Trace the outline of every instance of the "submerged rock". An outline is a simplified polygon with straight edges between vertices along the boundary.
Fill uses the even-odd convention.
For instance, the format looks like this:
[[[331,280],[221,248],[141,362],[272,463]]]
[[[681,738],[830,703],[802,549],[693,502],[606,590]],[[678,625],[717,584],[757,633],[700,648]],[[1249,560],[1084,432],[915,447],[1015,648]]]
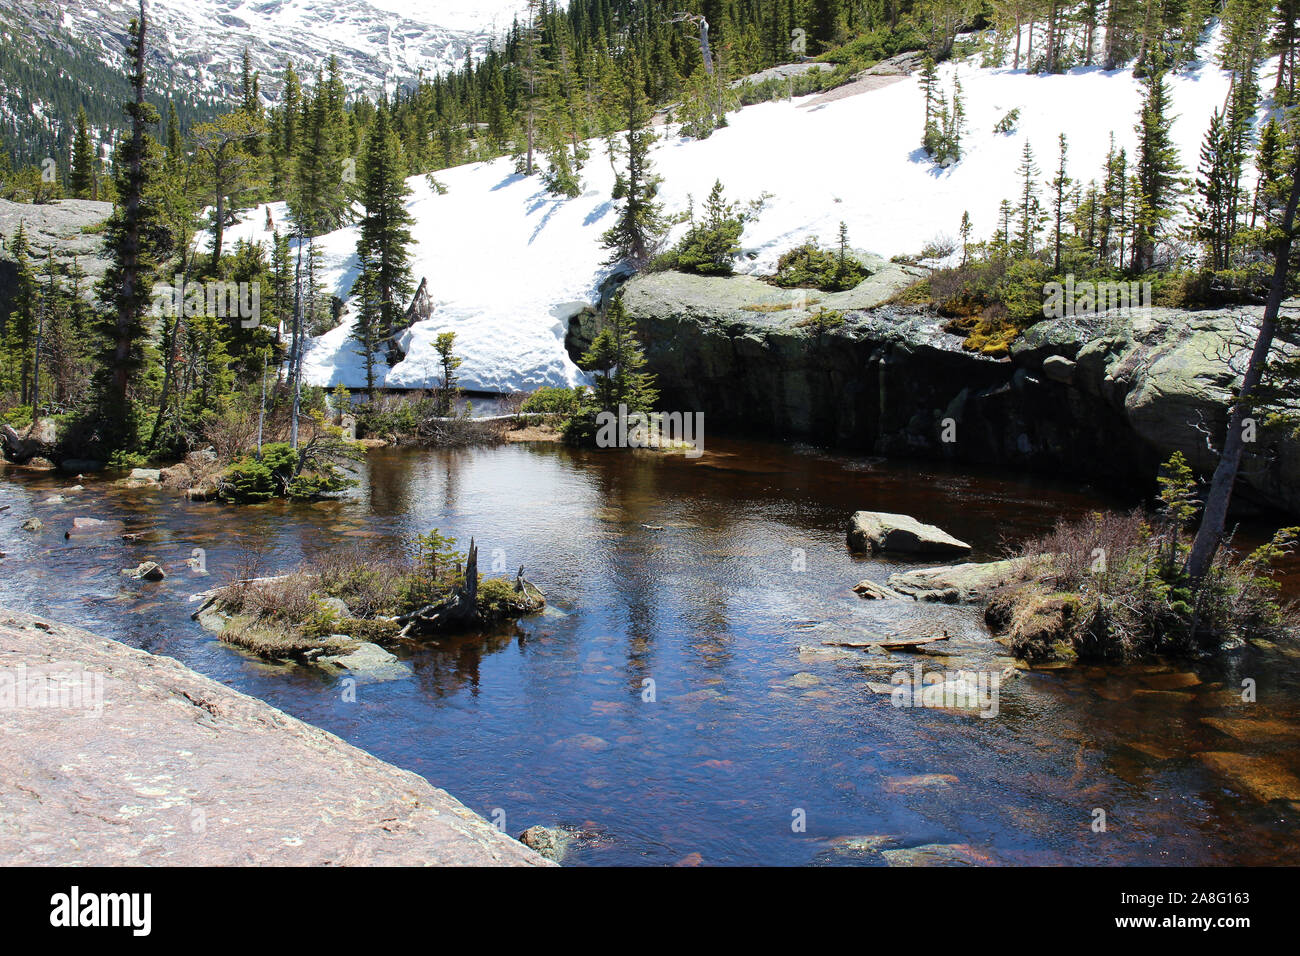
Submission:
[[[1233,788],[1249,795],[1262,802],[1278,800],[1300,802],[1300,779],[1285,765],[1276,758],[1228,752],[1203,752],[1196,755],[1207,767],[1226,779]]]
[[[155,562],[144,562],[133,569],[124,569],[121,574],[139,580],[155,582],[165,579],[165,571],[162,566]]]
[[[518,836],[519,841],[546,859],[558,863],[562,861],[573,841],[573,835],[564,830],[537,825],[529,828]]]
[[[881,854],[890,866],[986,866],[992,864],[992,859],[965,844],[926,844],[915,847],[885,850]]]
[[[851,517],[846,538],[850,549],[858,553],[887,551],[937,555],[962,555],[970,552],[971,546],[948,534],[936,526],[925,524],[910,516],[882,512],[858,511]]]
[[[42,530],[44,525],[39,517],[32,517],[23,522],[22,529],[31,532],[38,532]]]
[[[65,533],[65,537],[70,538],[76,536],[89,536],[105,534],[120,534],[124,526],[124,522],[117,520],[106,520],[87,517],[74,517],[71,527]]]
[[[321,666],[338,668],[369,680],[380,681],[399,679],[409,676],[409,672],[405,666],[399,662],[397,657],[377,645],[370,643],[361,643],[353,650],[344,654],[319,657],[313,662]],[[336,635],[335,638],[342,641],[351,640],[345,635]]]

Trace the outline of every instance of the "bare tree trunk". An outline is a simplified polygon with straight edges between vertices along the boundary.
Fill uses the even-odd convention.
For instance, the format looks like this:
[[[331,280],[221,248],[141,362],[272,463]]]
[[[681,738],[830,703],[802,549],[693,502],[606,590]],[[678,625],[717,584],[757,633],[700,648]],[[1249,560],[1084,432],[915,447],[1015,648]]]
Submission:
[[[298,422],[300,407],[300,366],[299,353],[301,349],[301,341],[304,333],[302,319],[303,308],[302,273],[303,237],[299,235],[298,250],[295,278],[295,293],[294,324],[291,347],[290,364],[290,382],[292,389],[291,430],[291,447],[297,451],[299,441]]]
[[[1251,404],[1250,398],[1262,379],[1277,330],[1277,319],[1285,293],[1297,206],[1300,201],[1300,143],[1292,167],[1292,187],[1282,226],[1282,236],[1279,241],[1270,292],[1258,335],[1237,397],[1232,404],[1222,450],[1206,501],[1204,514],[1185,567],[1186,574],[1195,581],[1201,579],[1209,570],[1224,536],[1228,509],[1244,451],[1243,425]]]

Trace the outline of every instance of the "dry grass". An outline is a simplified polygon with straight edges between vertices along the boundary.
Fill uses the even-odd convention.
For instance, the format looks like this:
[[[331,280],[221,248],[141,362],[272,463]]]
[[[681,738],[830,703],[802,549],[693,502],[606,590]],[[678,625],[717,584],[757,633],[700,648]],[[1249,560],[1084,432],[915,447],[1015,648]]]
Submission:
[[[260,620],[248,615],[238,615],[228,620],[219,637],[222,641],[248,651],[268,660],[302,660],[328,653],[345,653],[356,646],[356,642],[311,636],[280,624]]]
[[[537,424],[523,424],[512,427],[504,435],[504,440],[509,443],[549,442],[554,443],[563,441],[562,431],[552,425],[547,423]]]
[[[1051,562],[1036,580],[995,592],[984,616],[993,629],[1007,632],[1016,655],[1032,659],[1082,659],[1124,661],[1160,654],[1181,656],[1213,651],[1240,639],[1278,639],[1295,627],[1295,608],[1281,600],[1264,564],[1222,550],[1206,578],[1194,583],[1181,572],[1187,547],[1185,535],[1170,527],[1152,527],[1140,512],[1097,513],[1082,521],[1062,522],[1051,531],[1014,549],[1020,555],[1048,555]]]
[[[1104,588],[1112,574],[1122,571],[1127,558],[1140,549],[1150,537],[1150,530],[1141,509],[1126,512],[1097,512],[1080,521],[1061,521],[1049,532],[1008,550],[1010,556],[1044,555],[1052,557],[1051,574],[1044,579],[1061,590],[1077,590],[1087,585]]]
[[[793,301],[782,303],[758,304],[742,306],[740,310],[758,313],[774,313],[792,310],[796,308],[808,308],[821,302],[823,298],[817,297],[809,297],[801,301]]]

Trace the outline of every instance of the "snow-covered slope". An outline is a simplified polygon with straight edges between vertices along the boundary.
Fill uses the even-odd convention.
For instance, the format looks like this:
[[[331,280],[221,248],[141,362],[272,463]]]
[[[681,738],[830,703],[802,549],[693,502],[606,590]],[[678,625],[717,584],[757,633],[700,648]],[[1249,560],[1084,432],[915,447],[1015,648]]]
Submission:
[[[780,254],[810,236],[830,244],[844,220],[854,245],[886,256],[916,252],[937,235],[956,236],[963,210],[970,212],[977,239],[995,231],[999,202],[1017,195],[1016,173],[1026,138],[1035,150],[1044,185],[1055,168],[1058,133],[1068,134],[1070,175],[1085,182],[1099,175],[1113,130],[1117,144],[1133,151],[1141,85],[1130,73],[1087,69],[1051,77],[949,64],[943,71],[945,89],[959,70],[969,119],[962,162],[946,170],[936,169],[921,153],[923,97],[915,76],[858,96],[763,104],[733,114],[730,126],[701,142],[665,135],[654,153],[668,211],[684,210],[689,193],[701,201],[716,178],[724,181],[730,199],[746,201],[770,194],[762,213],[745,230],[741,271],[771,272]],[[389,387],[423,387],[437,380],[431,344],[438,331],[456,331],[465,387],[494,391],[524,390],[581,378],[562,347],[567,318],[593,299],[606,273],[599,236],[613,221],[611,166],[598,148],[586,171],[586,192],[575,200],[547,196],[538,179],[516,176],[508,159],[439,172],[448,193],[437,196],[419,176],[411,180],[416,245],[412,255],[416,282],[426,277],[437,308],[430,319],[414,327],[409,357],[386,373]],[[1212,110],[1223,104],[1228,78],[1210,63],[1172,79],[1174,131],[1184,165],[1192,168]],[[350,336],[352,316],[315,342],[306,359],[307,375],[315,384],[361,386],[365,380]],[[340,297],[348,294],[355,275],[355,227],[323,238],[328,281]],[[251,212],[234,236],[266,240],[264,208]],[[1012,108],[1020,108],[1019,130],[1011,135],[993,134],[995,123]],[[276,223],[284,221],[284,208],[272,207]]]
[[[248,48],[255,68],[262,70],[264,91],[274,96],[285,61],[292,58],[301,75],[308,75],[332,54],[337,55],[348,89],[372,91],[414,78],[420,70],[435,72],[462,65],[468,52],[481,55],[489,40],[508,29],[515,14],[526,6],[525,0],[228,0],[147,0],[146,9],[151,28],[150,45],[174,75],[192,91],[229,89],[238,76],[243,48]],[[138,10],[138,0],[69,0],[61,5],[63,25],[72,35],[97,42],[114,64],[120,62],[125,27]],[[4,0],[17,6],[41,0]]]

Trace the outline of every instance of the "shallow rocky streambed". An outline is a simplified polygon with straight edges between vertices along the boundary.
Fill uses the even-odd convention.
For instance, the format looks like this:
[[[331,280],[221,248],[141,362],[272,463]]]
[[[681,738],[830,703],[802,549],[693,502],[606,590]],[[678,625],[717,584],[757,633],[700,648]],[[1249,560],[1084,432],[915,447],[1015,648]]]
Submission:
[[[977,606],[860,600],[852,586],[937,562],[851,555],[844,542],[847,517],[862,508],[913,515],[973,545],[972,561],[1000,557],[1002,543],[1046,530],[1057,518],[1122,504],[1086,488],[917,464],[854,460],[800,448],[710,439],[701,458],[577,452],[551,445],[443,452],[372,451],[356,489],[340,502],[234,508],[86,478],[77,492],[67,478],[9,471],[1,483],[0,605],[48,616],[184,662],[430,780],[515,835],[536,824],[568,830],[566,864],[1300,863],[1300,646],[1250,647],[1218,662],[1128,668],[1019,669],[983,626]],[[521,564],[549,598],[546,613],[500,631],[398,649],[396,668],[356,681],[320,666],[270,666],[220,643],[191,617],[190,595],[221,583],[257,549],[266,574],[284,570],[322,549],[384,546],[433,528],[479,544],[481,569],[512,576]],[[897,673],[939,674],[948,690],[984,686],[983,707],[896,706],[890,691]],[[859,639],[924,637],[948,632],[950,639],[914,653],[883,654],[846,646]],[[121,523],[113,534],[64,536],[78,515]],[[163,581],[136,580],[120,573],[150,560],[166,568]],[[1255,681],[1257,702],[1242,702],[1245,680]]]

